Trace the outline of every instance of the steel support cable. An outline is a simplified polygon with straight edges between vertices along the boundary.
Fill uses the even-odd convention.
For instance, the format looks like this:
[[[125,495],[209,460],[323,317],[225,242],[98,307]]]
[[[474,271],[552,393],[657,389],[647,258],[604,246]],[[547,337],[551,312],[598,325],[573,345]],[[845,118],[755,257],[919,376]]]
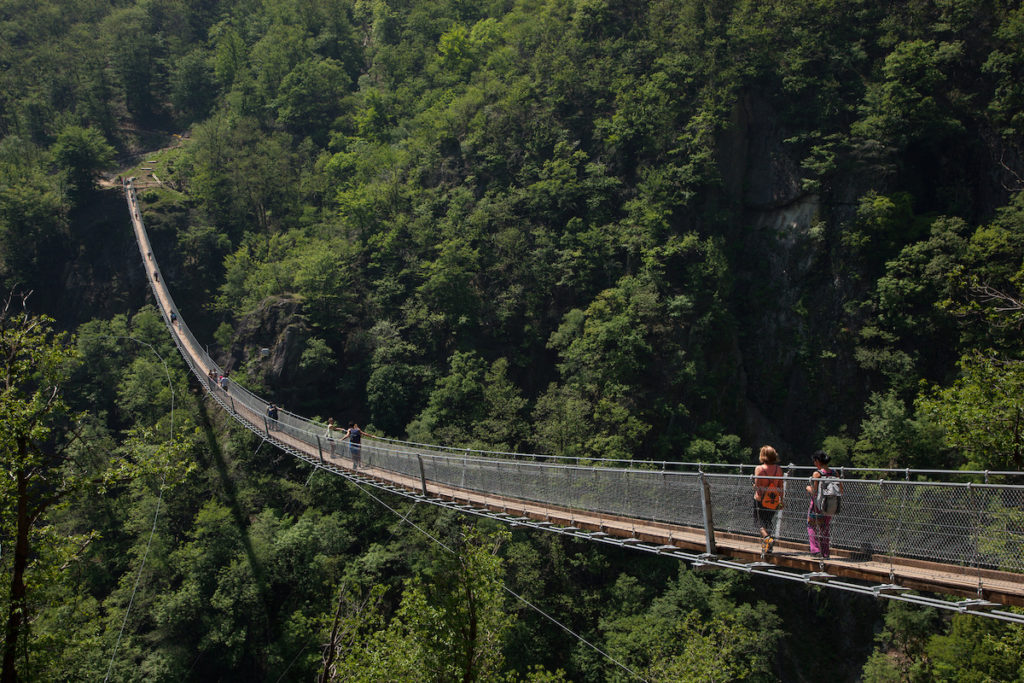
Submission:
[[[154,514],[153,524],[147,542],[132,591],[112,654],[104,680],[109,680],[114,662],[141,580],[142,575],[151,547],[158,521],[166,479],[166,472],[162,472],[157,502]],[[173,445],[174,431],[174,395],[173,384],[167,363],[152,344],[132,337],[101,335],[89,335],[78,339],[105,339],[128,340],[147,346],[162,363],[168,383],[170,394],[170,430],[168,443]]]
[[[603,650],[575,632],[570,628],[542,610],[509,588],[503,582],[502,586],[504,590],[569,634],[638,680],[646,682],[647,680]],[[455,551],[424,529],[408,519],[408,516],[402,516],[399,512],[359,483],[354,482],[359,490],[370,497],[446,551],[457,556]]]

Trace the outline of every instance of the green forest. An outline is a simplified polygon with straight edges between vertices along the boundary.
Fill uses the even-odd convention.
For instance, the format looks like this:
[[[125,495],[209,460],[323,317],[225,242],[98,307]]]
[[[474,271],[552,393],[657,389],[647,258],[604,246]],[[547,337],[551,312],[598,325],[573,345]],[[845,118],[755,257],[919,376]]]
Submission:
[[[4,625],[2,681],[818,681],[1024,681],[1024,626],[729,572],[697,572],[678,561],[500,525],[361,487],[292,459],[229,420],[190,377],[149,292],[118,177],[135,177],[153,248],[184,319],[236,381],[300,415],[363,424],[370,433],[427,443],[568,457],[753,464],[761,444],[774,444],[785,463],[805,464],[821,448],[840,466],[1024,471],[1024,6],[1005,0],[0,0],[0,460],[0,612]]]

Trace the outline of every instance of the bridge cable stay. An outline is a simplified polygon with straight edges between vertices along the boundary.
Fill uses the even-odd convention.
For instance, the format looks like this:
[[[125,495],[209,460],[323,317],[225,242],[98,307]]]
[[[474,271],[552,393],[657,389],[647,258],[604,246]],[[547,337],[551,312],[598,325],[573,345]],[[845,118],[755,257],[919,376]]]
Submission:
[[[301,655],[309,646],[308,640],[298,651],[293,657],[286,668],[281,673],[276,680],[277,683],[284,679],[288,672]],[[308,487],[313,478],[321,469],[313,467],[308,478],[304,487]],[[404,515],[400,515],[400,521],[406,521],[413,508],[417,505],[419,501],[414,501],[410,507],[410,511]],[[391,541],[395,535],[395,531],[392,531],[388,538],[384,543],[385,545]],[[356,488],[363,490],[357,483]],[[266,442],[261,440],[260,446]]]
[[[647,680],[618,660],[588,640],[511,589],[503,583],[502,587],[505,591],[528,607],[547,619],[570,635],[602,656],[638,680],[646,682]],[[425,529],[410,520],[407,515],[402,515],[394,508],[360,484],[356,482],[356,487],[362,492],[387,509],[393,514],[399,517],[401,521],[410,526],[444,550],[450,554],[457,555],[456,551],[452,549]]]
[[[785,475],[796,484],[779,516],[775,553],[762,562],[759,539],[752,532],[750,466],[577,459],[533,454],[499,453],[387,439],[365,438],[359,451],[323,436],[325,426],[280,408],[278,420],[267,419],[268,401],[232,381],[223,389],[216,379],[223,373],[178,314],[165,280],[160,278],[131,179],[126,180],[125,192],[150,287],[180,354],[208,393],[232,418],[281,450],[338,476],[415,499],[504,522],[667,555],[703,568],[726,568],[1024,623],[1024,613],[1001,610],[1002,605],[1024,607],[1024,488],[1020,472],[840,468],[845,484],[842,513],[833,518],[831,557],[819,560],[807,553],[803,494],[799,476],[814,469],[790,464]],[[919,595],[919,591],[970,598],[956,602]]]
[[[114,663],[141,580],[152,544],[161,509],[166,480],[166,471],[162,471],[157,503],[155,507],[153,522],[151,529],[135,580],[132,591],[112,653],[104,681],[108,681],[112,672]],[[173,445],[174,433],[174,389],[168,366],[165,360],[152,344],[132,337],[100,335],[87,335],[78,339],[103,338],[121,340],[129,340],[147,346],[162,363],[168,383],[170,395],[170,418],[168,443]]]

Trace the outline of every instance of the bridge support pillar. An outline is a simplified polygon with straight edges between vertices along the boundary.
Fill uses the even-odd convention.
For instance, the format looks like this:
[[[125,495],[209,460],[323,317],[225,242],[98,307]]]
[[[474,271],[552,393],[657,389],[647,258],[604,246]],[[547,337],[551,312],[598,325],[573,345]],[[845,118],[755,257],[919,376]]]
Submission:
[[[700,474],[701,490],[701,497],[705,535],[706,547],[706,554],[711,555],[716,554],[716,544],[715,540],[710,487],[705,475],[702,471]]]

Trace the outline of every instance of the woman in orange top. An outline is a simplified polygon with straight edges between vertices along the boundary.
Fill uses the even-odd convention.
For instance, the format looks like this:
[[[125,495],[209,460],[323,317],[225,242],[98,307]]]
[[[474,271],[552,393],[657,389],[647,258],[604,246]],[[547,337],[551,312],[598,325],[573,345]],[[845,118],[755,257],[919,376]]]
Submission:
[[[766,445],[760,449],[759,458],[760,464],[755,468],[753,484],[754,490],[754,518],[759,530],[762,541],[762,554],[767,555],[771,553],[775,540],[768,529],[773,527],[776,513],[783,507],[782,469],[777,463],[778,455],[774,448]]]

